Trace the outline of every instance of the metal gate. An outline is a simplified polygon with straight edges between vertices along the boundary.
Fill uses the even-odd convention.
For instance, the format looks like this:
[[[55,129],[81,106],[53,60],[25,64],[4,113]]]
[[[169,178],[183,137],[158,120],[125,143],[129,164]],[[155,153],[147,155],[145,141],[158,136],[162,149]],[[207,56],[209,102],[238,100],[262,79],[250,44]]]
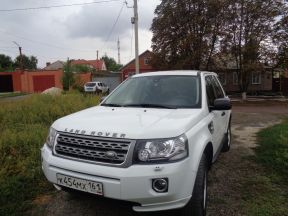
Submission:
[[[34,92],[41,92],[52,87],[55,87],[55,76],[53,75],[45,75],[41,76],[33,76],[33,82],[34,88]]]
[[[0,92],[13,92],[13,80],[12,75],[0,75]]]
[[[93,77],[92,80],[95,81],[103,82],[104,83],[109,87],[111,93],[111,91],[112,91],[121,83],[120,78],[119,76],[115,77],[117,76],[113,77],[115,76],[111,77],[113,76],[109,77]]]

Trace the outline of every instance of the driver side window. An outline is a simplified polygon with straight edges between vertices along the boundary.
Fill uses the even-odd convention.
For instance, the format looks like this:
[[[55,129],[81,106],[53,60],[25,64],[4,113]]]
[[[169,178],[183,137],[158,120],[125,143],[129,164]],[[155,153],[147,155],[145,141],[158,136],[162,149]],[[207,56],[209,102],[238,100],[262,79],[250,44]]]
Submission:
[[[206,76],[205,78],[206,86],[207,102],[209,107],[213,107],[214,106],[214,102],[216,98],[216,96],[214,90],[212,81],[212,77],[210,76]]]

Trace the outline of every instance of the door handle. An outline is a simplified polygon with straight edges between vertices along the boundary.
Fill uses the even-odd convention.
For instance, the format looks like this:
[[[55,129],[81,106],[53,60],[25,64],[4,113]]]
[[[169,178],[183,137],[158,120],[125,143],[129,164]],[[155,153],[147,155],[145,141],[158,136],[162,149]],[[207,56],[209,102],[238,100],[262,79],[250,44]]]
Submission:
[[[225,116],[226,113],[224,112],[222,112],[221,116]]]

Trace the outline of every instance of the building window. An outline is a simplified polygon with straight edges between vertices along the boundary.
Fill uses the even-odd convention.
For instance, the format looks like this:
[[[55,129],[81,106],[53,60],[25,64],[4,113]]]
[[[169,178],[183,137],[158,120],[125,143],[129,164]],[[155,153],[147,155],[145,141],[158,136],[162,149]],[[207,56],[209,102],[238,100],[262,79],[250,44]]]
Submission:
[[[238,77],[238,76],[237,72],[233,72],[233,85],[238,85],[239,82]]]
[[[252,72],[252,84],[261,84],[261,73],[257,72]]]
[[[222,85],[226,85],[226,73],[218,73],[218,77]]]
[[[149,65],[149,58],[144,58],[144,65]]]

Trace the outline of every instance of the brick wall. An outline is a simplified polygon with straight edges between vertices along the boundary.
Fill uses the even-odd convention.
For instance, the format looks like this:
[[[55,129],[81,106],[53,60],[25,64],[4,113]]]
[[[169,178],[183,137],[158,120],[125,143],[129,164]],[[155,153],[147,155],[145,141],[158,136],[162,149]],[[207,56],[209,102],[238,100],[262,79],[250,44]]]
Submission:
[[[13,91],[16,92],[20,92],[21,90],[21,73],[19,72],[0,72],[0,78],[1,80],[1,76],[9,75],[12,76],[13,86]]]
[[[34,83],[34,77],[39,77],[43,76],[44,80],[46,78],[44,77],[54,76],[55,84],[54,82],[54,87],[60,88],[62,89],[63,87],[61,81],[63,75],[63,71],[61,70],[54,70],[46,71],[40,70],[38,71],[24,71],[21,75],[21,91],[27,93],[33,93],[35,92]]]
[[[149,61],[151,57],[151,52],[149,51],[147,51],[143,53],[139,56],[139,63],[140,73],[150,72],[155,71],[151,65],[150,66]],[[130,74],[135,74],[136,69],[135,68],[135,60],[132,61],[122,68],[121,72],[122,74],[122,81],[128,78]]]

